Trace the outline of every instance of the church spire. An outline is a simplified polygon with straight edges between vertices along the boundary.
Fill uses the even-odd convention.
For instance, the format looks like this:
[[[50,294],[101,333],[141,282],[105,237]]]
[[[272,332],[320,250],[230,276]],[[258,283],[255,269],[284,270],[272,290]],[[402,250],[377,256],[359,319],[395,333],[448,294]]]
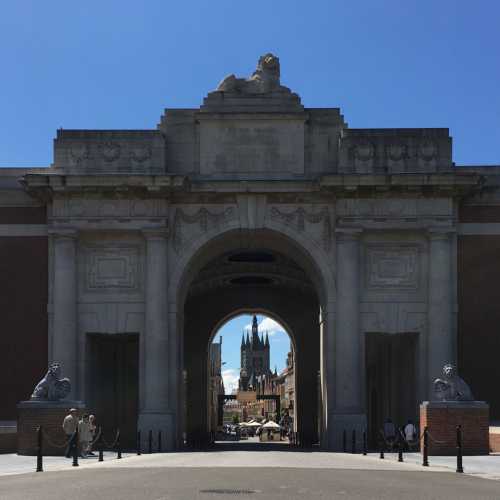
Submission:
[[[269,342],[268,332],[266,331],[265,343],[265,347],[269,348],[270,345]]]
[[[244,331],[242,334],[241,347],[244,347],[245,345],[245,340]]]
[[[256,315],[253,316],[252,327],[252,347],[257,350],[260,346],[260,341],[258,333],[258,324]]]

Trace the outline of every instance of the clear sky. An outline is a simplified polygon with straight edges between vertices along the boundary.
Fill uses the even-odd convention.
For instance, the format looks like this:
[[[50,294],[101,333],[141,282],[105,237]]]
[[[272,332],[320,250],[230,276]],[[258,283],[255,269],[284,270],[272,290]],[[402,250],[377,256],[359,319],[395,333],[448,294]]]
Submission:
[[[219,342],[220,335],[222,338],[222,361],[225,363],[222,368],[222,372],[226,393],[231,393],[232,389],[236,387],[239,378],[240,364],[240,349],[242,332],[251,331],[252,315],[240,315],[225,323],[219,330],[214,338],[214,342]],[[259,329],[259,333],[268,333],[270,344],[270,366],[273,371],[277,367],[279,373],[285,367],[287,354],[290,349],[290,339],[283,326],[271,318],[263,315],[257,315]]]
[[[87,0],[80,2],[57,0],[14,0],[0,3],[0,166],[48,166],[52,160],[52,141],[58,128],[155,128],[164,107],[198,107],[206,94],[229,72],[245,77],[253,72],[258,56],[270,50],[280,57],[283,83],[301,95],[305,107],[340,107],[350,127],[449,127],[454,140],[454,158],[457,164],[500,164],[500,45],[499,41],[500,1],[496,0],[307,0],[199,1],[132,0]]]

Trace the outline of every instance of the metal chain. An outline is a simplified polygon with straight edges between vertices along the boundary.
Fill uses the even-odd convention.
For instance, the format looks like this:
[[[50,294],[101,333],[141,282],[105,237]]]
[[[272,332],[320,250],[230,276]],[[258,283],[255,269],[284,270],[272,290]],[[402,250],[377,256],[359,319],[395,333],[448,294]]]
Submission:
[[[105,446],[110,449],[113,449],[116,445],[118,441],[120,435],[120,431],[118,429],[114,442],[110,445],[104,438],[104,436],[102,436],[102,440]]]
[[[43,430],[42,429],[44,439],[45,439],[50,446],[57,448],[63,448],[67,447],[73,438],[74,434],[71,435],[64,444],[58,444],[52,441],[48,434]]]

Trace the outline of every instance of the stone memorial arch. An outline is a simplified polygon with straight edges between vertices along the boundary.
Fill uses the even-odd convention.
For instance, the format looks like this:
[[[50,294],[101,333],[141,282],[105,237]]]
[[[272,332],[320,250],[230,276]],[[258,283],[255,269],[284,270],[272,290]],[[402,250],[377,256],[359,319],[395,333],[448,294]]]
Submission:
[[[126,415],[130,434],[136,429],[164,429],[167,449],[180,448],[185,433],[203,433],[206,429],[206,348],[216,325],[239,310],[269,311],[289,326],[296,348],[298,427],[311,443],[317,439],[325,449],[339,449],[344,428],[375,431],[387,415],[400,419],[416,416],[418,402],[426,398],[444,362],[457,360],[457,206],[479,186],[481,176],[472,169],[455,170],[451,156],[451,139],[447,129],[349,129],[338,108],[304,108],[298,95],[281,85],[279,59],[267,53],[250,78],[226,77],[216,90],[208,94],[200,108],[167,110],[155,130],[58,130],[53,164],[50,168],[23,172],[23,190],[47,209],[48,254],[48,359],[60,362],[75,388],[72,395],[104,414]]]

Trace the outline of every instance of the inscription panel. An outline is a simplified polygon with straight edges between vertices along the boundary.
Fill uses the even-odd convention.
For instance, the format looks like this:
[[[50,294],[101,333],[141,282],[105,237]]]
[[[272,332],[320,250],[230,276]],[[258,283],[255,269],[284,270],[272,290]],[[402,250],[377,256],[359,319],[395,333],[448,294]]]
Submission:
[[[139,287],[139,249],[136,247],[124,248],[116,247],[97,247],[86,249],[86,291],[117,290],[136,291]]]
[[[200,169],[202,174],[223,173],[287,173],[300,174],[304,172],[304,124],[302,120],[252,120],[245,121],[235,120],[207,121],[203,120],[200,126]]]
[[[397,246],[369,246],[366,250],[366,256],[367,262],[366,285],[368,289],[391,288],[415,289],[418,287],[419,267],[419,261],[418,246],[401,247]]]

